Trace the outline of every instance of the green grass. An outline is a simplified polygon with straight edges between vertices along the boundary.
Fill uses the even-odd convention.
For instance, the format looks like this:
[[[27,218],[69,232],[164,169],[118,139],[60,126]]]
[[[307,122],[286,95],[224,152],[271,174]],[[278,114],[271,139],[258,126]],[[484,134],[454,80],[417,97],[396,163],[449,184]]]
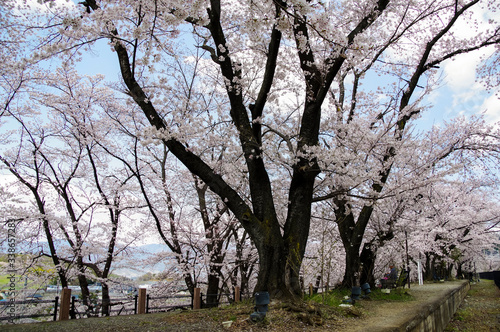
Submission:
[[[340,305],[346,296],[350,296],[351,292],[347,289],[335,289],[326,293],[307,295],[305,296],[305,300],[323,304],[331,306],[336,306]]]
[[[4,291],[9,288],[10,288],[10,282],[11,284],[10,277],[12,276],[5,274],[7,275],[0,275],[0,291]],[[16,277],[15,286],[16,284],[16,290],[20,290],[24,284],[19,281],[19,275],[14,276]]]
[[[0,275],[0,288],[4,285],[8,284],[10,283],[10,279],[8,275]]]
[[[465,300],[455,314],[445,331],[450,332],[466,332],[499,331],[498,326],[500,322],[500,291],[491,280],[481,280],[480,282],[471,285],[471,288],[468,293]]]
[[[41,289],[45,289],[45,285],[46,286],[44,282],[41,283],[31,282],[29,280],[27,285],[25,285],[25,281],[23,277],[20,280],[21,275],[16,275],[15,287],[16,291],[24,290],[28,290],[37,291]],[[5,291],[10,288],[10,275],[0,275],[0,291]]]
[[[390,293],[389,294],[383,293],[382,293],[380,289],[374,289],[370,295],[371,300],[382,301],[395,301],[393,302],[409,301],[413,300],[413,298],[410,294],[408,289],[398,288],[396,289],[392,289]]]
[[[335,289],[325,293],[319,294],[315,294],[311,296],[307,295],[305,298],[306,301],[311,301],[331,306],[337,306],[343,303],[344,297],[350,297],[351,293],[350,289]],[[413,299],[411,295],[409,294],[407,289],[397,288],[399,289],[392,289],[390,294],[382,293],[380,289],[376,288],[371,290],[369,297],[371,300],[380,301],[395,301],[393,302],[409,301]]]

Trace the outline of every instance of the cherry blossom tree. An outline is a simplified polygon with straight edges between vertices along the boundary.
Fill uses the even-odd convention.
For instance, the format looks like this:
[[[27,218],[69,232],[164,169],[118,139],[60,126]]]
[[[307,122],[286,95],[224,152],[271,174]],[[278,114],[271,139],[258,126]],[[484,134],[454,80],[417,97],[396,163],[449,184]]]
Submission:
[[[404,152],[412,121],[424,110],[421,101],[434,85],[438,66],[460,54],[499,44],[498,22],[474,14],[495,12],[499,5],[492,1],[407,1],[369,0],[361,2],[272,1],[240,3],[214,0],[208,2],[108,1],[87,0],[80,6],[45,12],[47,20],[25,29],[37,36],[30,62],[42,61],[58,55],[62,59],[76,61],[95,40],[107,39],[119,65],[123,87],[131,102],[140,108],[156,136],[161,138],[170,152],[220,198],[249,235],[259,254],[258,291],[267,290],[279,298],[301,294],[299,275],[309,236],[313,201],[332,200],[335,211],[335,217],[346,251],[345,283],[352,283],[352,277],[359,268],[359,254],[365,230],[374,212],[374,202],[384,195],[398,156]],[[203,111],[195,106],[169,112],[167,107],[172,97],[167,85],[171,77],[160,60],[177,61],[176,51],[179,47],[204,49],[211,69],[206,78],[205,95],[212,89],[224,92],[227,104],[212,115],[215,123],[231,124],[226,140],[232,144],[231,154],[242,168],[245,180],[222,173],[207,155],[200,153],[207,144],[198,146],[200,136],[210,137],[207,127],[199,126]],[[381,86],[362,88],[361,83],[371,81],[376,75],[383,75]],[[478,32],[473,37],[461,36],[455,27],[463,25]],[[315,194],[318,180],[322,183],[321,191]],[[31,26],[33,19],[18,25]]]
[[[415,211],[427,211],[432,204],[432,200],[429,196],[430,188],[456,181],[460,179],[472,188],[466,191],[457,187],[464,197],[475,194],[474,183],[490,183],[490,191],[495,198],[498,179],[498,128],[486,125],[482,117],[474,119],[457,119],[424,133],[408,135],[399,147],[401,152],[394,158],[391,175],[385,185],[384,192],[377,199],[372,201],[373,213],[364,231],[356,230],[362,238],[361,248],[349,253],[350,242],[344,240],[336,225],[334,212],[337,207],[328,199],[319,199],[315,205],[313,215],[316,220],[312,225],[307,254],[307,269],[309,278],[320,276],[323,283],[331,285],[338,280],[338,276],[331,278],[339,270],[344,270],[347,264],[353,260],[347,256],[350,254],[359,259],[360,266],[352,274],[353,279],[347,281],[344,274],[343,284],[362,283],[375,284],[375,275],[383,274],[391,262],[391,255],[396,256],[392,260],[405,265],[405,238],[408,233],[413,243],[420,225],[426,219],[414,218]],[[352,209],[360,209],[370,198],[361,183],[354,185],[356,189],[345,194],[350,203]],[[317,192],[328,192],[330,183],[326,177],[317,183]],[[362,176],[347,173],[360,171],[353,167],[344,171],[353,180],[363,180]],[[426,223],[428,228],[438,227],[438,221],[431,216]],[[343,243],[345,255],[337,253],[332,254],[339,242]],[[337,266],[334,271],[328,266],[339,265],[337,260],[345,260],[344,265]],[[372,164],[364,163],[367,173]],[[450,260],[449,251],[442,256]],[[455,238],[461,235],[453,234],[448,239]],[[378,136],[376,144],[384,141]],[[330,167],[323,167],[325,173]],[[326,260],[324,252],[329,252]],[[357,143],[359,153],[361,144]],[[325,241],[325,233],[329,235]],[[312,278],[307,282],[315,282]],[[321,185],[328,184],[326,188]],[[390,251],[390,255],[385,252]]]
[[[409,231],[416,235],[410,241],[410,245],[414,248],[413,257],[418,257],[416,251],[418,255],[425,258],[425,268],[424,275],[429,279],[434,278],[436,275],[441,278],[452,278],[452,268],[454,268],[458,276],[463,276],[464,267],[472,272],[471,266],[477,263],[477,266],[484,265],[482,250],[490,249],[495,238],[498,238],[498,226],[500,221],[498,211],[498,203],[490,199],[486,193],[484,184],[469,181],[465,183],[453,183],[446,185],[436,186],[428,193],[430,194],[427,213],[425,217],[421,214],[416,218],[426,218],[418,226]]]
[[[207,291],[207,304],[211,305],[217,303],[221,279],[225,279],[222,273],[227,249],[230,245],[231,239],[239,233],[238,228],[224,203],[208,191],[208,186],[172,159],[170,152],[160,137],[149,129],[142,118],[138,118],[135,112],[130,112],[127,106],[117,104],[107,111],[108,118],[114,122],[118,130],[115,137],[122,142],[123,147],[102,146],[111,156],[124,163],[137,180],[147,213],[155,226],[157,234],[173,255],[183,273],[185,284],[191,294],[200,280],[198,271],[201,262],[206,267]],[[194,88],[204,59],[199,55],[207,51],[197,50],[191,56],[187,56],[186,64],[181,61],[165,64],[174,79],[163,84],[177,97],[165,107],[165,112],[189,117],[200,125],[212,128],[209,135],[211,144],[208,148],[201,143],[206,137],[190,132],[190,143],[199,154],[208,155],[207,159],[223,173],[228,173],[227,168],[233,169],[233,158],[226,158],[225,154],[228,149],[224,126],[217,128],[212,122],[210,112],[216,113],[220,103],[219,93],[212,91],[206,94]],[[178,134],[187,135],[182,129]],[[244,269],[235,269],[243,273]],[[225,159],[230,159],[228,164]]]
[[[82,79],[73,71],[63,68],[45,78],[36,90],[30,91],[30,99],[17,102],[33,115],[20,117],[9,111],[11,116],[18,120],[21,140],[17,146],[11,143],[6,145],[0,156],[5,168],[12,173],[20,184],[30,191],[38,209],[37,218],[41,220],[50,252],[40,251],[51,258],[58,271],[62,286],[66,287],[68,283],[68,272],[75,268],[81,290],[83,303],[88,309],[88,314],[93,314],[88,285],[88,278],[98,279],[102,284],[102,314],[109,314],[109,280],[112,264],[117,256],[139,236],[124,238],[119,236],[118,230],[124,219],[124,211],[135,209],[137,203],[128,192],[128,183],[132,176],[109,161],[104,151],[99,149],[98,139],[102,145],[107,133],[106,126],[99,122],[98,113],[95,109],[99,107],[107,107],[109,94],[98,86],[99,77]],[[50,118],[49,123],[36,116],[38,109]],[[104,221],[106,210],[109,223]],[[66,240],[66,247],[61,243]]]
[[[371,251],[377,254],[375,265],[374,277],[382,277],[386,271],[389,263],[406,268],[408,259],[412,275],[416,279],[417,261],[421,261],[424,278],[428,280],[456,277],[467,277],[467,272],[474,272],[474,266],[480,267],[485,265],[484,249],[492,247],[498,237],[498,221],[497,202],[485,195],[485,188],[488,193],[491,188],[486,188],[483,183],[469,180],[463,181],[436,182],[421,191],[421,195],[418,199],[419,203],[404,211],[392,228],[392,236],[390,240],[385,241],[384,246],[376,248],[377,241]],[[406,243],[408,243],[408,258],[406,255]]]
[[[67,288],[68,284],[67,271],[56,249],[55,243],[50,226],[50,217],[46,207],[42,186],[43,186],[42,180],[43,174],[40,166],[41,162],[39,157],[36,152],[40,144],[40,139],[29,131],[24,134],[28,138],[21,137],[20,147],[11,160],[4,154],[0,155],[0,159],[16,179],[24,187],[28,190],[28,193],[22,190],[18,190],[15,196],[10,192],[6,190],[6,194],[2,195],[4,199],[12,198],[14,203],[20,204],[23,200],[18,196],[32,195],[35,201],[35,212],[31,209],[22,210],[16,207],[8,212],[12,219],[14,215],[17,221],[23,221],[23,223],[18,222],[16,228],[22,234],[29,239],[33,232],[21,232],[22,226],[38,229],[39,227],[33,225],[33,220],[40,220],[53,262],[56,268],[62,286]],[[27,145],[28,152],[24,149]],[[35,237],[40,234],[36,233]]]
[[[483,172],[474,168],[481,163],[488,167],[482,167],[489,172],[481,175],[483,183],[487,177],[491,183],[492,193],[498,181],[496,177],[496,166],[498,158],[496,143],[498,132],[491,127],[485,125],[483,119],[479,119],[466,121],[459,119],[455,120],[440,128],[435,127],[419,140],[419,144],[412,144],[414,148],[406,148],[412,152],[400,161],[395,162],[392,178],[387,184],[385,195],[380,197],[380,201],[376,202],[373,219],[367,227],[367,232],[364,236],[363,248],[360,254],[360,261],[362,265],[361,282],[373,282],[373,271],[378,249],[388,242],[394,239],[397,235],[401,238],[401,227],[398,223],[405,222],[407,216],[406,212],[413,213],[418,210],[426,210],[431,204],[432,198],[423,199],[428,196],[427,191],[438,183],[447,183],[459,177],[471,184],[478,182],[477,178]],[[462,195],[475,194],[472,189]],[[419,159],[412,157],[417,150]],[[417,224],[411,227],[417,229],[421,225]]]

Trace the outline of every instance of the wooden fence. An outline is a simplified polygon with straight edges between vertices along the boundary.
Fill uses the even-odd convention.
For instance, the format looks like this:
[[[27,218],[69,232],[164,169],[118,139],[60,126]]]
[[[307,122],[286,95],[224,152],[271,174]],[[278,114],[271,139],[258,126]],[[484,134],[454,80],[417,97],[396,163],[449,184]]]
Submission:
[[[164,311],[180,308],[185,308],[189,307],[194,310],[197,310],[203,308],[203,295],[200,288],[195,288],[193,296],[189,295],[178,295],[158,297],[151,297],[145,288],[140,288],[134,299],[134,314],[145,314],[153,312]],[[76,318],[75,304],[76,300],[71,297],[71,289],[64,289],[61,293],[61,303],[59,311],[59,320],[66,320]],[[155,300],[178,299],[181,298],[190,298],[192,302],[188,305],[171,304],[169,305],[151,306],[151,302]],[[217,294],[219,296],[226,295],[228,298],[232,295],[232,301],[237,302],[241,301],[241,293],[239,287],[235,287],[233,294]],[[115,312],[119,314],[124,311],[132,311],[129,309],[124,309],[122,306],[122,309],[109,310],[108,312]],[[227,302],[215,303],[218,305],[232,302],[228,300]],[[111,305],[117,305],[112,301]],[[214,294],[207,294],[204,296],[211,295],[216,295]],[[122,303],[124,299],[119,299]]]
[[[0,321],[7,321],[12,322],[17,319],[29,318],[52,317],[55,322],[58,310],[59,301],[59,297],[57,296],[52,300],[45,300],[33,299],[29,300],[9,301],[4,301],[0,302]],[[19,314],[18,306],[41,306],[44,304],[53,304],[53,306],[47,307],[47,313]]]
[[[204,307],[204,297],[211,296],[215,296],[219,299],[223,296],[227,297],[227,301],[222,301],[210,304],[212,306],[216,306],[233,302],[239,302],[241,299],[240,287],[235,287],[233,293],[209,294],[203,294],[199,288],[195,288],[193,296],[189,295],[177,295],[153,297],[148,294],[146,288],[140,288],[137,295],[132,298],[115,298],[111,299],[108,310],[108,314],[120,315],[121,314],[143,314],[180,309],[187,309],[198,310]],[[71,289],[66,288],[62,290],[60,297],[56,296],[54,300],[35,300],[13,301],[0,302],[0,321],[7,321],[12,322],[17,319],[25,318],[52,317],[54,321],[61,320],[75,319],[84,314],[77,311],[77,303],[82,302],[71,295]],[[21,315],[9,309],[21,305],[29,305],[50,304],[54,304],[43,314],[33,314]],[[98,317],[102,309],[97,305],[94,314]],[[183,298],[188,300],[182,302]],[[122,308],[115,309],[117,306]],[[168,303],[169,299],[173,300]]]

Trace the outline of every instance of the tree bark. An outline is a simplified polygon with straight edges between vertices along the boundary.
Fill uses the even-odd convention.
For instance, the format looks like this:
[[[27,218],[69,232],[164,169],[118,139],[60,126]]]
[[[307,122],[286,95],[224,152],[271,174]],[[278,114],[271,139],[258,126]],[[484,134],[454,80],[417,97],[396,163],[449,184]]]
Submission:
[[[360,259],[359,253],[360,245],[351,245],[353,246],[346,247],[344,246],[346,258],[345,259],[345,263],[346,265],[343,278],[341,285],[342,288],[350,288],[356,286],[361,286],[358,285],[359,281]]]
[[[341,283],[341,287],[346,288],[350,288],[354,286],[359,282],[360,262],[360,250],[362,242],[362,236],[364,232],[364,227],[361,227],[360,222],[361,214],[358,218],[358,222],[356,223],[352,212],[347,201],[343,200],[337,200],[335,203],[336,207],[335,211],[336,220],[342,242],[345,252],[345,269],[343,279]]]
[[[371,243],[365,243],[361,252],[360,257],[360,264],[362,264],[361,276],[360,281],[361,284],[368,283],[372,287],[374,287],[375,283],[374,270],[377,253],[378,248],[373,246]]]
[[[102,288],[102,316],[110,316],[110,305],[111,301],[110,299],[109,288],[106,282],[101,282]]]
[[[80,288],[81,294],[81,298],[82,302],[87,309],[86,312],[89,318],[90,317],[95,316],[94,307],[90,301],[90,292],[88,286],[88,282],[85,273],[85,267],[82,261],[82,257],[78,257],[77,260],[78,276],[77,276]]]
[[[374,271],[377,254],[378,250],[383,247],[386,242],[391,240],[394,238],[394,234],[393,227],[402,209],[402,205],[400,205],[394,212],[390,219],[388,220],[387,224],[390,228],[386,231],[379,231],[374,239],[368,242],[364,243],[363,248],[360,255],[360,264],[362,264],[361,279],[361,284],[368,283],[373,287],[375,283]]]
[[[266,291],[270,293],[271,297],[290,297],[292,294],[286,286],[285,278],[286,270],[286,257],[285,250],[282,239],[281,238],[270,239],[265,243],[256,244],[259,257],[259,266],[258,279],[254,291],[257,292]]]

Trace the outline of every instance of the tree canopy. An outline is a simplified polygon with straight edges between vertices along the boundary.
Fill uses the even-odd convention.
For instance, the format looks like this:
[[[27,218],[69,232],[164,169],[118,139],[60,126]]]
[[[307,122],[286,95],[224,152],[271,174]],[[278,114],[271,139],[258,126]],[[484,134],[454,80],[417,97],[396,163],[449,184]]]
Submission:
[[[358,282],[363,241],[367,240],[365,233],[375,218],[392,218],[384,214],[400,204],[394,211],[396,219],[420,202],[425,188],[437,181],[473,174],[495,173],[499,139],[498,129],[478,120],[461,126],[446,126],[437,137],[418,135],[411,125],[429,107],[422,102],[440,83],[440,65],[464,53],[493,48],[492,61],[483,61],[482,77],[487,85],[494,86],[498,80],[496,61],[500,39],[500,27],[493,14],[500,9],[497,1],[420,0],[408,1],[371,0],[361,1],[248,1],[105,1],[88,0],[78,3],[44,2],[44,6],[31,6],[13,0],[2,3],[2,66],[4,81],[2,120],[24,116],[26,110],[19,106],[28,104],[38,86],[49,67],[76,67],[79,61],[98,51],[96,46],[105,39],[121,75],[104,94],[103,108],[108,115],[109,127],[132,133],[144,144],[161,144],[196,178],[198,189],[209,188],[243,228],[257,249],[259,260],[257,291],[270,291],[273,296],[286,297],[301,294],[300,273],[311,230],[311,218],[321,207],[338,229],[345,252],[345,271],[342,284],[350,286]],[[117,141],[101,140],[103,148],[119,145]],[[83,110],[76,108],[75,118],[83,116]],[[55,84],[48,89],[61,90]]]

